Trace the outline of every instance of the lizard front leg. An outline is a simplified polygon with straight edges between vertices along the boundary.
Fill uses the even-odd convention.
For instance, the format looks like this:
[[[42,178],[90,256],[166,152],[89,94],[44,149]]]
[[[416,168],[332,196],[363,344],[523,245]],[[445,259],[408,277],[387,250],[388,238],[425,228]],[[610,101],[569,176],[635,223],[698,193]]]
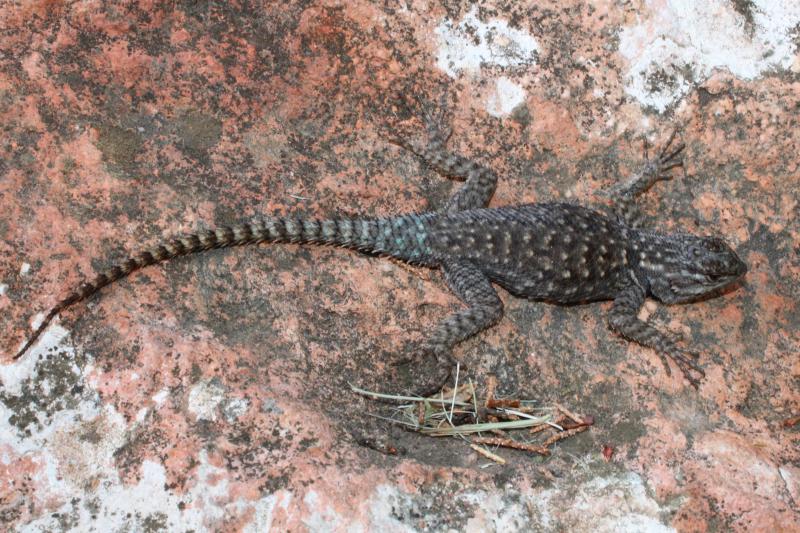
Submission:
[[[645,143],[645,162],[643,168],[637,173],[628,178],[625,182],[611,188],[609,194],[614,202],[616,214],[631,227],[640,227],[642,216],[635,203],[635,199],[658,181],[664,181],[672,179],[671,170],[678,167],[683,167],[684,163],[681,154],[686,146],[682,142],[673,148],[673,143],[677,134],[675,129],[655,158],[649,158],[647,154],[647,147]]]
[[[612,329],[624,337],[644,346],[652,348],[658,353],[668,375],[672,374],[666,357],[671,358],[678,366],[683,374],[693,387],[698,388],[700,379],[706,375],[700,366],[694,361],[699,357],[695,354],[681,349],[673,338],[641,320],[637,316],[639,310],[644,303],[645,297],[644,291],[639,287],[634,285],[618,296],[615,300],[609,316],[609,324]],[[698,374],[700,378],[696,378],[694,374]]]

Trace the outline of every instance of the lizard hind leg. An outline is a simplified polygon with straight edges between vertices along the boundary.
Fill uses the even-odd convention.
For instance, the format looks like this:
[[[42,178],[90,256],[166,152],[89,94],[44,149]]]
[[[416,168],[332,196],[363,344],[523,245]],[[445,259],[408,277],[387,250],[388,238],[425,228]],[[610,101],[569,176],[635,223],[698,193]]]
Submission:
[[[422,146],[412,143],[398,133],[389,138],[390,142],[410,151],[438,173],[444,177],[466,182],[449,199],[442,211],[451,212],[487,207],[494,193],[498,178],[495,172],[465,157],[446,150],[446,144],[452,132],[452,128],[442,125],[447,114],[443,109],[434,115],[426,110],[424,105],[420,103],[428,137],[427,142]],[[440,107],[445,108],[442,101]]]
[[[442,267],[445,280],[451,289],[468,307],[452,314],[439,323],[424,343],[423,351],[428,360],[432,360],[437,368],[431,371],[425,370],[425,376],[420,386],[421,396],[429,396],[439,390],[450,376],[455,365],[452,352],[455,345],[496,324],[503,317],[503,304],[488,278],[476,265],[464,260],[452,260],[444,263]]]

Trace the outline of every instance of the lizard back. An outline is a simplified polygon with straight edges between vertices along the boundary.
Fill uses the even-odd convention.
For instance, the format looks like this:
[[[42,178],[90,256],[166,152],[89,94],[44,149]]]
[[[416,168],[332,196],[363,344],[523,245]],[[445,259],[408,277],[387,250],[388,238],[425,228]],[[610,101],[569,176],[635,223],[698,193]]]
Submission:
[[[565,203],[539,203],[497,208],[475,209],[444,215],[437,219],[431,230],[430,245],[435,254],[443,260],[450,258],[468,259],[492,280],[517,296],[569,303],[613,298],[622,282],[627,278],[627,252],[624,245],[626,228],[615,220],[589,208]]]

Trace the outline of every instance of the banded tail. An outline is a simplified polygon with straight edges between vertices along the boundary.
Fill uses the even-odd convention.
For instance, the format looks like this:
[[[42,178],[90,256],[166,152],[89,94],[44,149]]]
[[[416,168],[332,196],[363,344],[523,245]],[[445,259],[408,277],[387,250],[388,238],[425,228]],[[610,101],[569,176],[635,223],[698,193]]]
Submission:
[[[180,236],[130,257],[124,262],[111,267],[90,281],[82,283],[78,288],[56,304],[48,313],[29,339],[13,358],[18,360],[35,343],[56,315],[75,304],[91,297],[103,288],[145,267],[177,257],[213,249],[256,244],[264,242],[309,243],[336,245],[361,251],[388,255],[411,262],[425,262],[430,259],[430,251],[427,246],[426,236],[433,214],[410,214],[386,219],[348,219],[318,220],[287,217],[266,218],[229,227],[223,227]]]

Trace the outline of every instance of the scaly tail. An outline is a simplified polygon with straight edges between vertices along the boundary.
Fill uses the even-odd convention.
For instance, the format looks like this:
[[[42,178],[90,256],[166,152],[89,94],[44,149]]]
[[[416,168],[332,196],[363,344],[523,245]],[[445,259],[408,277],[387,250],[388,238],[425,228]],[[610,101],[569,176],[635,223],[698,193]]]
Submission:
[[[30,338],[13,358],[18,359],[35,343],[56,315],[76,303],[87,299],[108,285],[148,266],[177,257],[214,249],[270,242],[331,244],[373,253],[385,254],[409,261],[426,262],[430,253],[424,240],[420,239],[435,214],[414,214],[385,219],[358,219],[308,220],[290,217],[266,218],[234,226],[203,231],[174,238],[165,243],[132,256],[123,263],[113,266],[90,281],[84,283],[52,308]]]

